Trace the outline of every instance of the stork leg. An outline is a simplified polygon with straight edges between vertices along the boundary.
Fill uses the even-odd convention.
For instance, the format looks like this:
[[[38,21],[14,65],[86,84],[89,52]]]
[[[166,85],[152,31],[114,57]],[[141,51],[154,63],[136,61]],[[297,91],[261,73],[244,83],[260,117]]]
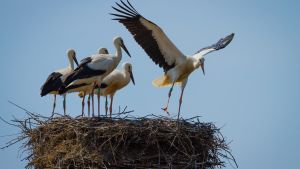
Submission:
[[[181,91],[181,93],[179,101],[178,115],[177,121],[178,119],[179,121],[181,108],[183,93],[184,91],[184,87]]]
[[[98,107],[98,117],[100,117],[100,88],[98,88],[97,91]]]
[[[80,116],[84,116],[84,112],[85,100],[86,93],[84,91],[83,95],[82,104],[82,115]]]
[[[92,117],[94,117],[94,90],[96,86],[96,82],[94,82],[91,94],[92,100]]]
[[[88,104],[88,117],[90,117],[90,100],[91,94],[89,94],[87,102]]]
[[[166,106],[163,108],[161,109],[163,110],[169,115],[170,115],[168,109],[168,107],[170,99],[173,89],[175,82],[174,82],[171,87],[168,94],[168,100]]]
[[[114,95],[109,96],[111,97],[110,106],[110,119],[112,116],[112,109],[113,99]]]
[[[105,96],[105,107],[106,117],[108,114],[107,115],[108,112],[108,105],[107,96]]]
[[[92,91],[91,95],[92,101],[92,117],[94,117],[94,95]]]
[[[63,102],[64,116],[66,115],[66,94],[64,94],[63,98],[64,96]]]
[[[185,81],[184,79],[181,86],[181,93],[179,101],[178,115],[177,120],[179,122],[181,108],[183,96],[184,90],[188,80],[186,77]]]
[[[54,94],[54,100],[53,105],[52,115],[53,117],[54,113],[56,105],[56,94]]]

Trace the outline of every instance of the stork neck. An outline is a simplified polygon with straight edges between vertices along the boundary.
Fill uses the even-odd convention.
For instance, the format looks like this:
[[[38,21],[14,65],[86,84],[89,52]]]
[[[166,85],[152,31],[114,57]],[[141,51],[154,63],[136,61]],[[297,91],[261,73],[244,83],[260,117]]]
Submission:
[[[199,53],[197,53],[192,56],[194,59],[199,61],[202,57],[205,57]]]
[[[69,66],[73,71],[74,69],[74,62],[72,58],[73,57],[68,57],[69,61]]]
[[[118,64],[122,58],[122,53],[120,45],[116,44],[115,45],[116,50],[115,57],[116,60]]]
[[[197,57],[193,57],[195,56],[194,54],[192,57],[188,57],[187,61],[188,63],[188,64],[192,65],[193,69],[195,69],[199,67],[200,65],[200,61]]]

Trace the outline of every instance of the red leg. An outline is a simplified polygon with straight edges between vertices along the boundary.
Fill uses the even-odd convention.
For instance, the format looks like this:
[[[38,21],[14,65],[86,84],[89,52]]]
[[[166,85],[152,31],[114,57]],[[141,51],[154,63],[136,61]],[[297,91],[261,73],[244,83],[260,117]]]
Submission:
[[[94,82],[92,92],[91,91],[92,99],[92,117],[94,117],[94,91],[96,86],[96,82]]]
[[[181,93],[179,101],[178,115],[177,121],[178,119],[179,121],[181,108],[182,103],[183,91],[185,90],[182,90]]]
[[[90,117],[90,100],[91,94],[89,94],[87,104],[88,102],[88,117]]]
[[[183,95],[185,87],[187,83],[188,79],[184,79],[186,80],[183,80],[181,87],[181,93],[179,101],[178,115],[177,120],[179,122],[180,115],[182,102],[183,98]]]
[[[108,114],[108,105],[107,96],[105,96],[105,107],[106,117]]]
[[[110,119],[112,116],[112,111],[113,97],[115,96],[111,95],[110,109]]]
[[[100,117],[100,91],[97,92],[98,106],[98,117]],[[99,90],[99,89],[98,88],[98,90]]]
[[[86,93],[84,91],[83,95],[82,104],[82,115],[80,116],[84,116],[84,111],[85,101],[85,97]]]
[[[176,83],[173,83],[171,88],[170,89],[168,94],[168,98],[167,105],[163,108],[161,109],[163,110],[169,115],[170,115],[168,109],[168,107],[170,99],[174,85]]]

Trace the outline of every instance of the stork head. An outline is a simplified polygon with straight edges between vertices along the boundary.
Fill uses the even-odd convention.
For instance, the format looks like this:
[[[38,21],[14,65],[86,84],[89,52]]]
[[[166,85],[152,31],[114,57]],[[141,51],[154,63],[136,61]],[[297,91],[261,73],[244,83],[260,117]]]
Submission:
[[[123,39],[121,37],[118,37],[114,38],[114,44],[117,46],[119,46],[124,49],[125,53],[126,52],[129,57],[131,57],[131,56],[124,43]]]
[[[130,63],[126,62],[123,64],[123,66],[124,70],[129,73],[131,79],[134,85],[135,85],[135,81],[133,75],[132,69],[132,65]]]
[[[99,54],[108,54],[108,50],[105,48],[99,48],[98,51]]]
[[[67,55],[70,61],[74,60],[74,61],[78,67],[78,65],[79,65],[76,57],[76,53],[74,49],[68,49],[67,51]]]

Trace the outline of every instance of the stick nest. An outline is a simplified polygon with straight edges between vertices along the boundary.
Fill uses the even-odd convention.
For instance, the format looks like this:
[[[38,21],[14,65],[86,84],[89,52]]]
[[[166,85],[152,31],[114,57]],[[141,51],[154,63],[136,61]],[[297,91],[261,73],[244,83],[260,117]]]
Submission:
[[[112,118],[102,117],[80,117],[74,118],[67,116],[52,117],[50,118],[27,112],[31,116],[26,120],[14,120],[14,125],[21,129],[21,135],[16,139],[11,141],[8,145],[23,140],[23,150],[26,150],[30,155],[24,159],[29,161],[26,168],[45,169],[63,168],[61,169],[86,168],[94,169],[103,168],[199,168],[204,169],[222,167],[226,164],[223,160],[235,161],[230,152],[228,145],[218,129],[213,123],[203,123],[199,121],[198,117],[178,121],[165,117],[152,115],[140,118],[116,115]]]

